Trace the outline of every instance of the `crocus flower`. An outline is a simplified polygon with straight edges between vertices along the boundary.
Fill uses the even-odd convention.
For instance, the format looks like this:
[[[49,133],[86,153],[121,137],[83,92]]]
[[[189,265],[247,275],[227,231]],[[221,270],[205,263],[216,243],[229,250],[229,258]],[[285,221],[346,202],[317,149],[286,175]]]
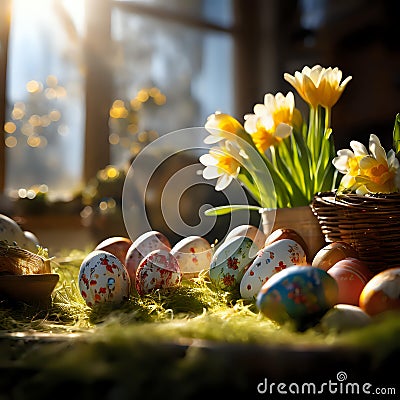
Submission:
[[[205,125],[205,129],[211,134],[204,139],[204,143],[208,144],[212,144],[217,143],[225,139],[230,139],[232,134],[241,134],[244,130],[243,125],[233,117],[227,114],[219,112],[216,112],[208,117]]]
[[[326,108],[332,108],[334,104],[336,104],[347,84],[352,78],[351,76],[347,77],[343,82],[340,82],[342,78],[342,71],[336,67],[334,68],[324,68],[319,65],[316,65],[311,68],[307,66],[304,67],[301,72],[296,71],[294,77],[288,73],[284,73],[284,79],[292,85],[303,99],[314,108],[320,105]]]
[[[256,104],[254,107],[254,114],[246,114],[244,117],[245,121],[244,126],[245,130],[252,136],[253,141],[259,150],[264,153],[269,147],[278,145],[281,141],[292,133],[294,123],[298,123],[301,118],[300,112],[294,107],[294,96],[291,91],[285,96],[281,93],[277,93],[275,96],[269,93],[264,96],[264,104]]]

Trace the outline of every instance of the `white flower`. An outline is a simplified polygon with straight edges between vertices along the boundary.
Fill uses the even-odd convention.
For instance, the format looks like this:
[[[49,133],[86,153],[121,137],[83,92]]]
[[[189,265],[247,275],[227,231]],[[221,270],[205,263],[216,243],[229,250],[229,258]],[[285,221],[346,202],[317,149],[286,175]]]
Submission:
[[[206,179],[213,179],[218,178],[215,188],[217,191],[221,191],[227,187],[232,181],[238,177],[240,171],[241,161],[242,160],[241,151],[234,142],[226,141],[224,145],[213,147],[210,149],[209,153],[201,156],[198,160],[207,167],[203,171],[203,177]]]

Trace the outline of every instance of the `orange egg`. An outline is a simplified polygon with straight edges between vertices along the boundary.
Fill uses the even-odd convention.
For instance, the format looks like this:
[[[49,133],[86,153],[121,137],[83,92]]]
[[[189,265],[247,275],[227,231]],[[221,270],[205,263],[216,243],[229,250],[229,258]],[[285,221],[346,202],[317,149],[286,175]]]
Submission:
[[[110,237],[105,239],[98,244],[95,248],[95,250],[99,250],[106,251],[114,255],[125,265],[125,260],[127,252],[132,243],[130,239],[120,236],[116,236],[114,237]]]
[[[372,316],[386,311],[395,310],[400,310],[400,267],[392,267],[377,274],[367,283],[360,294],[359,303],[360,308],[364,310],[368,314]]]
[[[330,268],[339,261],[348,257],[357,258],[358,254],[356,250],[348,243],[343,241],[337,241],[328,244],[319,250],[314,257],[312,262],[312,266],[326,270]]]
[[[371,272],[365,263],[355,258],[347,257],[337,262],[327,271],[336,281],[338,285],[338,303],[347,304],[358,306],[359,304],[359,297],[364,287],[372,277],[372,273]]]

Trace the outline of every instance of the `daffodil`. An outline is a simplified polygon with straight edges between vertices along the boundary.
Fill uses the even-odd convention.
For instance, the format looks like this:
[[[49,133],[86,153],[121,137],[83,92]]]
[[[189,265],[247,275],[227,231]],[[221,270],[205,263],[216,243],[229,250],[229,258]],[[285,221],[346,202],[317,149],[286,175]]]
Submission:
[[[342,71],[336,67],[332,69],[331,67],[326,69],[319,65],[316,65],[311,68],[307,66],[304,67],[301,72],[296,71],[294,77],[288,73],[284,73],[284,79],[292,85],[303,99],[314,108],[320,105],[326,108],[331,108],[336,104],[347,84],[352,79],[351,75],[341,82],[342,76]]]
[[[242,155],[240,153],[240,149],[238,149],[234,142],[226,141],[223,145],[212,147],[207,154],[200,156],[199,161],[207,167],[202,172],[204,179],[213,179],[218,178],[215,188],[218,192],[224,190],[232,181],[238,177],[240,171]]]
[[[205,125],[205,129],[211,134],[204,139],[204,143],[209,144],[214,144],[219,142],[225,139],[232,139],[232,134],[236,135],[241,136],[244,131],[242,124],[233,117],[228,114],[217,112],[208,117]]]
[[[341,186],[345,189],[349,189],[353,188],[356,183],[355,177],[359,175],[360,171],[359,161],[361,159],[369,154],[365,146],[361,143],[354,140],[350,142],[350,146],[352,150],[348,149],[342,149],[337,151],[337,156],[332,161],[333,164],[338,171],[344,175],[341,181]]]
[[[295,108],[293,92],[289,92],[286,96],[279,92],[275,96],[267,93],[264,97],[264,104],[256,104],[254,107],[254,114],[246,114],[244,117],[245,121],[244,126],[245,130],[251,135],[253,141],[259,150],[264,153],[269,147],[278,145],[281,141],[292,133],[294,123],[300,126],[301,117],[301,113]]]
[[[371,154],[360,159],[359,163],[360,167],[360,175],[356,178],[357,184],[359,184],[358,192],[363,194],[367,192],[374,193],[391,193],[399,191],[400,187],[399,186],[399,162],[395,155],[394,151],[391,149],[387,154],[382,146],[378,137],[372,134],[370,137],[369,148]]]
[[[354,152],[347,149],[337,151],[338,156],[332,161],[338,171],[345,174],[340,183],[340,191],[346,189],[361,195],[368,193],[391,193],[399,191],[400,187],[400,173],[399,162],[392,148],[387,154],[380,142],[379,138],[375,135],[371,133],[369,143],[369,153],[363,144],[353,140],[350,144]]]

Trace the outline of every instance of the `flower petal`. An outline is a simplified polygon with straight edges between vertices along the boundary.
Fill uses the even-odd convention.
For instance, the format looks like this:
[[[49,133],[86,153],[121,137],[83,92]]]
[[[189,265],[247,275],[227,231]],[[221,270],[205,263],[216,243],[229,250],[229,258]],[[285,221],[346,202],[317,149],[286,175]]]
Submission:
[[[232,176],[227,174],[222,174],[218,179],[215,188],[215,190],[220,191],[224,190],[227,186],[228,187],[231,182],[232,182],[233,178]]]
[[[219,169],[215,166],[207,166],[203,171],[203,177],[206,179],[214,179],[220,177],[223,173],[223,171],[219,171]]]
[[[208,153],[207,154],[201,155],[199,158],[199,160],[203,165],[208,166],[214,166],[218,164],[218,160],[214,157]]]

